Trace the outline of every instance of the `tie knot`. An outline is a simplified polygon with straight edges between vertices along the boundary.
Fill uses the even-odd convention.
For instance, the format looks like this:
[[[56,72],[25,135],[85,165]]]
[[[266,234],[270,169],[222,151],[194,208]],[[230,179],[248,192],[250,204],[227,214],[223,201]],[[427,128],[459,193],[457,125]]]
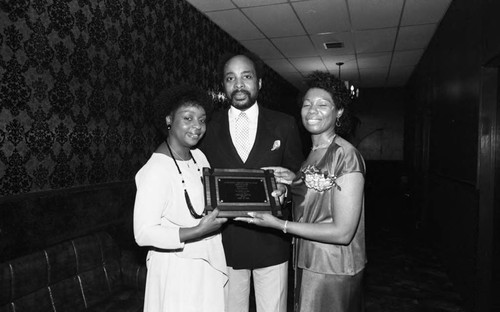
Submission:
[[[240,120],[248,120],[248,117],[246,113],[245,112],[241,112],[238,116],[237,120],[239,121]]]

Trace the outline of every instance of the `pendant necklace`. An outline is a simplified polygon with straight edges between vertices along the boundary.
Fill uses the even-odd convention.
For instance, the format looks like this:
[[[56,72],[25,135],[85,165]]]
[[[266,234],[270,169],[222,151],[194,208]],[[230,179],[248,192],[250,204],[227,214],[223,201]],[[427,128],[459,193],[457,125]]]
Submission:
[[[333,140],[335,139],[336,135],[335,133],[334,136],[325,143],[314,146],[311,147],[311,151],[314,151],[320,149],[329,147]]]
[[[184,191],[185,200],[189,211],[192,216],[196,219],[202,218],[205,213],[205,211],[202,212],[202,214],[197,214],[193,207],[188,193],[186,188],[184,179],[182,173],[178,164],[175,158],[176,157],[172,157],[177,168],[180,176],[181,176],[182,184]],[[200,180],[203,185],[203,177],[202,177],[200,169],[198,165],[190,151],[189,150],[189,155],[193,161],[193,163],[197,166],[197,170],[200,176]],[[165,142],[169,150],[171,155],[174,154],[176,155],[183,160],[185,160],[172,150],[167,140],[165,140]]]
[[[188,167],[189,168],[190,168],[189,161],[189,159],[187,159],[187,160],[182,157],[173,149],[171,149],[171,155],[172,153],[183,161],[186,161],[186,163]],[[189,151],[189,156],[191,156],[191,160],[192,158],[194,162],[194,159]],[[169,148],[170,151],[170,147],[168,143],[167,144],[167,145]]]

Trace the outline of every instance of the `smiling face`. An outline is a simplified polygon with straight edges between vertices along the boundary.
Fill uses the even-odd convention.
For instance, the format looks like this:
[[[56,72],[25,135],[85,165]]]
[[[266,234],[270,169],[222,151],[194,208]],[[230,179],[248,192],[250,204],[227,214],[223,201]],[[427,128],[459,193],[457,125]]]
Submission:
[[[166,118],[167,124],[171,124],[171,128],[169,132],[169,143],[173,146],[184,148],[190,148],[196,145],[206,132],[206,112],[201,106],[189,103],[180,106],[178,109]]]
[[[307,131],[314,135],[335,133],[335,125],[336,119],[342,115],[343,109],[338,110],[335,105],[333,100],[331,94],[324,90],[319,88],[310,88],[304,97],[301,112],[302,122]]]
[[[258,93],[261,86],[261,80],[257,78],[255,67],[252,61],[248,58],[246,56],[238,55],[227,61],[224,67],[224,71],[223,86],[227,97],[231,99],[231,105],[240,110],[245,110],[252,106],[256,102]]]

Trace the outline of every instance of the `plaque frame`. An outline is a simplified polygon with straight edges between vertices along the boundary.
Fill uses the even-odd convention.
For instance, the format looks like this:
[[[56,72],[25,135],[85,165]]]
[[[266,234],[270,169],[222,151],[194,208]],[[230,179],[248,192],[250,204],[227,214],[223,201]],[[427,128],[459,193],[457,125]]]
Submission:
[[[255,169],[237,169],[207,168],[203,168],[205,203],[205,209],[208,213],[218,207],[219,211],[218,217],[225,217],[229,218],[238,217],[248,217],[248,212],[255,212],[270,213],[277,217],[281,217],[282,213],[281,209],[275,198],[271,195],[272,191],[276,189],[276,182],[273,170]],[[229,192],[236,189],[235,193]]]

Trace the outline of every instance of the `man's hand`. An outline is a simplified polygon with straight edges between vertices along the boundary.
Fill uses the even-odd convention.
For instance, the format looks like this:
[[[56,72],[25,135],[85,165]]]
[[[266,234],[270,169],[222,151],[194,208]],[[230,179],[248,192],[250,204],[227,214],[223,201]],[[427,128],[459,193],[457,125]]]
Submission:
[[[290,170],[286,168],[277,166],[272,166],[268,167],[264,167],[260,169],[267,170],[272,170],[274,171],[274,175],[277,183],[290,184],[291,184],[294,179],[296,175]]]
[[[272,191],[271,195],[276,198],[279,202],[282,205],[286,196],[287,190],[286,185],[281,183],[277,183],[277,189]]]

